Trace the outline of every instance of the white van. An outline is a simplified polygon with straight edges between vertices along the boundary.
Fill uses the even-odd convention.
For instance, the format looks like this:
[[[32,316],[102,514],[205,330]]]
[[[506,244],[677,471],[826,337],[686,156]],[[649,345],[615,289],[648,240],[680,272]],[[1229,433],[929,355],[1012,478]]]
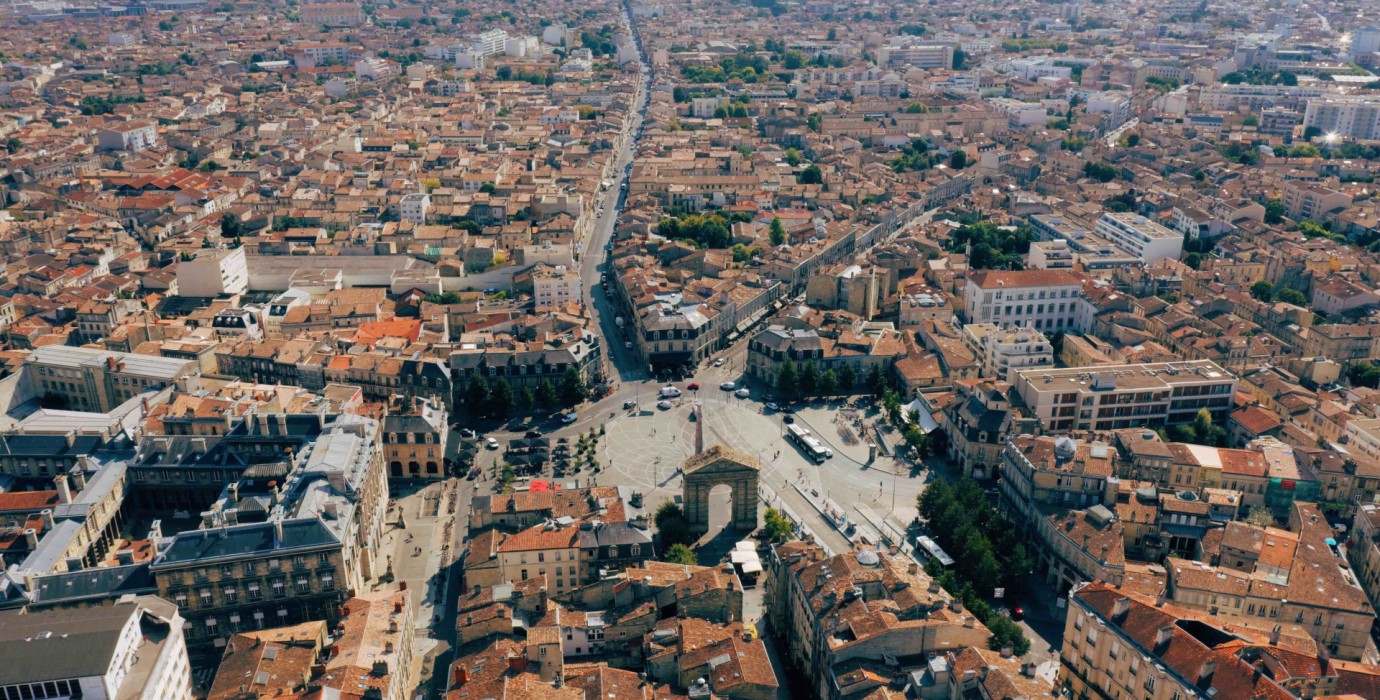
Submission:
[[[671,398],[680,397],[682,394],[681,390],[671,385],[668,385],[660,389],[659,396],[662,398]]]

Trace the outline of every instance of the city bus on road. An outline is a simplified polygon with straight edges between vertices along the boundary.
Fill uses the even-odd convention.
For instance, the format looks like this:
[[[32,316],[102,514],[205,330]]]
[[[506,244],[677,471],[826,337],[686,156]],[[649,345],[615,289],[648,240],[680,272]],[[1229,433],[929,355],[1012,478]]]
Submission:
[[[787,436],[803,453],[817,464],[821,464],[832,456],[832,451],[823,446],[821,442],[810,434],[809,430],[797,424],[791,424],[787,426]]]
[[[946,569],[954,565],[954,560],[935,542],[928,536],[921,535],[916,538],[916,548],[915,553],[925,560],[934,559],[941,567]]]

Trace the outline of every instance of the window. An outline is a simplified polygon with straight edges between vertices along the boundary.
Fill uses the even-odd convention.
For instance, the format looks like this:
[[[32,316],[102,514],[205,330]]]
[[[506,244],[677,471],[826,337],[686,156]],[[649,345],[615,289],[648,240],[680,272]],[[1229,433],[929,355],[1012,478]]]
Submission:
[[[253,562],[244,562],[243,566],[243,570],[246,575],[251,575],[251,576],[255,574],[255,567]]]
[[[202,589],[198,591],[198,596],[200,604],[209,606],[212,602],[212,592],[208,589]]]
[[[233,576],[233,567],[229,564],[220,566],[221,577],[229,577]]]
[[[274,597],[283,597],[285,594],[285,582],[281,579],[276,579],[271,582]]]
[[[306,563],[306,560],[305,556],[299,555],[293,557],[293,561],[292,561],[294,568],[305,567]]]
[[[323,589],[333,589],[333,574],[327,573],[320,577],[321,584]]]
[[[539,552],[537,555],[537,561],[540,563],[545,562],[545,559],[544,552]]]
[[[608,549],[608,556],[612,558],[618,558],[618,550],[617,546],[610,546]]]
[[[636,544],[632,544],[630,547],[630,553],[632,556],[636,556],[640,555],[640,545]]]
[[[310,592],[310,584],[309,579],[304,576],[296,578],[296,588],[298,593],[306,593]]]
[[[255,583],[250,583],[247,587],[249,600],[257,601],[262,599],[262,593],[259,584]]]
[[[236,604],[238,601],[238,590],[232,587],[223,588],[223,597],[225,604],[230,605]]]
[[[321,552],[318,556],[318,562],[321,564],[330,564],[330,552]]]

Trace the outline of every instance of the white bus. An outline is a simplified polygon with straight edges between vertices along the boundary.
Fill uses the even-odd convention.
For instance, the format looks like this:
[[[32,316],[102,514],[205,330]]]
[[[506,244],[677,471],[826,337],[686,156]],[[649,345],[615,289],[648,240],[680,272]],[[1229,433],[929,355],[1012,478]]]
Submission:
[[[810,458],[817,464],[823,463],[827,459],[833,456],[832,451],[822,445],[818,439],[812,436],[808,430],[797,424],[789,424],[787,428],[787,437],[794,443]]]
[[[916,553],[927,560],[932,559],[936,560],[941,567],[946,569],[950,567],[954,564],[954,560],[935,542],[927,536],[921,536],[916,537]]]

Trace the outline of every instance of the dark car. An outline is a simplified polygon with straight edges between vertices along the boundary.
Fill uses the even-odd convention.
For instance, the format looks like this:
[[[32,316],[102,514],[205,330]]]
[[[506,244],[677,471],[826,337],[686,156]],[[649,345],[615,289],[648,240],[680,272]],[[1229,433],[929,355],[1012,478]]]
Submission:
[[[467,428],[463,428],[458,431],[461,438],[468,439],[473,439],[477,437],[477,433],[472,429]]]
[[[793,424],[795,421],[793,414],[783,414],[782,419],[783,423],[789,424]]]
[[[543,434],[537,430],[528,430],[525,434],[525,438],[540,438]]]
[[[1024,612],[1022,607],[1018,606],[1013,606],[1010,611],[1010,615],[1011,619],[1015,621],[1019,621],[1024,619]]]

